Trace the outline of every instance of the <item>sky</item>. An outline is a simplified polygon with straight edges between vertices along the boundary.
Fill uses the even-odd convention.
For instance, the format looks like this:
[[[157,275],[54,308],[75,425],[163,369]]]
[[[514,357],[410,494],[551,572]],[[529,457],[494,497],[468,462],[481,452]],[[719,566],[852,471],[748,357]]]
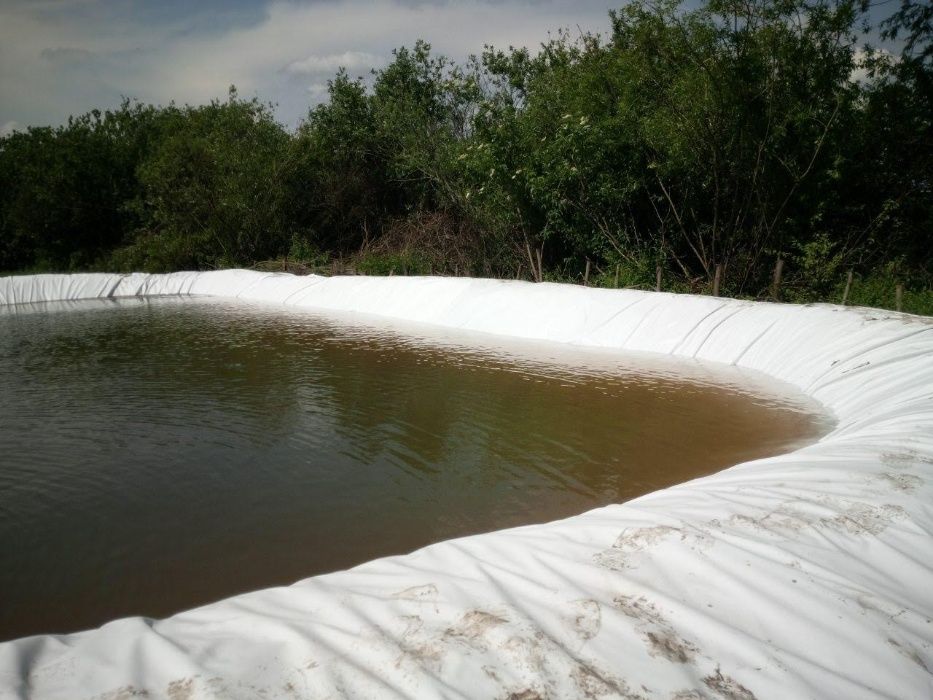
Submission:
[[[326,83],[342,65],[355,77],[386,64],[393,48],[412,45],[420,37],[430,42],[435,51],[461,61],[485,45],[537,47],[552,31],[562,27],[598,32],[608,29],[608,10],[620,3],[597,0],[154,0],[0,0],[0,135],[29,125],[60,124],[70,115],[118,106],[124,96],[145,102],[202,104],[226,96],[229,85],[236,85],[240,95],[274,103],[278,120],[294,128],[312,105],[326,98]]]
[[[537,47],[555,30],[605,32],[609,28],[608,9],[622,5],[622,0],[243,0],[0,0],[0,136],[31,125],[58,125],[70,115],[119,106],[124,97],[155,104],[203,104],[226,95],[229,87],[235,84],[241,96],[273,103],[278,120],[294,129],[312,106],[326,99],[327,82],[342,65],[355,77],[387,64],[393,48],[413,45],[418,38],[429,41],[435,51],[459,61],[481,52],[484,45]],[[876,0],[878,11],[895,0]]]

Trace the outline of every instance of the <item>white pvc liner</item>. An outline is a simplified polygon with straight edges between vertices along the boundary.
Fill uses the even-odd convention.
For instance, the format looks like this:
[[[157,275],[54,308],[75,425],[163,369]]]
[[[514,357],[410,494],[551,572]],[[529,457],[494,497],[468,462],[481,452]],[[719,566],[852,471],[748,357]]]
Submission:
[[[703,478],[565,520],[443,542],[408,555],[377,560],[350,570],[231,598],[159,621],[129,617],[77,635],[31,637],[0,645],[0,698],[231,698],[277,697],[674,698],[933,698],[933,320],[875,310],[757,303],[715,298],[462,278],[298,277],[242,271],[158,275],[51,275],[0,278],[0,304],[141,295],[198,294],[280,302],[291,306],[359,312],[525,338],[675,355],[736,364],[791,383],[824,405],[839,422],[820,442],[785,455],[746,463]]]

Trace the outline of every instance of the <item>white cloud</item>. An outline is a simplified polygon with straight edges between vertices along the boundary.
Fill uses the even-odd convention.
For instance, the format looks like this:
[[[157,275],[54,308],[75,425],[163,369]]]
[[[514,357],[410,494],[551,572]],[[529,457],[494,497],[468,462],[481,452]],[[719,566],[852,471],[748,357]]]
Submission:
[[[349,71],[362,70],[367,71],[372,68],[381,67],[385,62],[384,58],[373,54],[357,51],[347,51],[341,54],[311,55],[289,64],[284,68],[286,72],[299,75],[326,73],[332,74],[343,67]]]
[[[92,6],[94,14],[57,17],[49,10],[35,13],[27,3],[0,6],[0,119],[29,124],[62,122],[69,114],[118,105],[122,96],[163,104],[172,100],[197,104],[224,97],[230,84],[236,84],[242,94],[276,102],[278,118],[292,127],[322,95],[320,89],[341,65],[360,75],[389,61],[392,49],[423,39],[430,41],[435,51],[459,60],[482,50],[483,44],[534,46],[547,39],[548,31],[568,26],[601,29],[608,25],[607,10],[614,3],[595,0],[542,0],[403,2],[396,0],[335,0],[321,3],[272,2],[250,26],[225,26],[220,20],[209,32],[199,24],[186,24],[184,16],[158,25],[122,16],[106,17],[101,2]]]
[[[4,137],[10,134],[19,129],[20,125],[15,121],[9,121],[0,125],[0,138]]]

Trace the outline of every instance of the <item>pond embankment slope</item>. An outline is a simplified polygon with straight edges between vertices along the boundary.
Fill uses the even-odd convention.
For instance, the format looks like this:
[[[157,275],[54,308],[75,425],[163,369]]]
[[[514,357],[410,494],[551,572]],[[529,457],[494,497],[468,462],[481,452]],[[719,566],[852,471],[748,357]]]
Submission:
[[[321,697],[646,698],[933,697],[933,320],[876,310],[770,304],[703,297],[466,278],[299,277],[243,271],[161,274],[0,277],[0,304],[136,295],[201,294],[285,303],[291,306],[366,313],[471,330],[591,346],[655,352],[735,364],[790,383],[827,407],[838,424],[818,443],[561,521],[443,542],[405,556],[377,560],[354,569],[231,598],[159,621],[131,617],[74,635],[33,637],[0,645],[0,697],[83,698]]]

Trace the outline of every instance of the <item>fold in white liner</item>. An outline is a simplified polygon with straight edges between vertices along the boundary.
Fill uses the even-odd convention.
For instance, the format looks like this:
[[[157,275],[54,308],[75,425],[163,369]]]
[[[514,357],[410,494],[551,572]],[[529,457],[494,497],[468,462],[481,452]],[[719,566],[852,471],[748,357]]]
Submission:
[[[741,365],[791,383],[824,405],[839,420],[835,430],[815,444],[565,520],[443,542],[406,556],[382,559],[345,571],[223,600],[164,620],[123,619],[85,633],[27,638],[0,645],[0,698],[223,698],[282,697],[669,698],[932,697],[933,686],[933,320],[877,310],[767,304],[705,297],[462,278],[299,277],[243,271],[157,275],[47,275],[0,278],[0,304],[118,296],[196,294],[285,303],[290,306],[359,312],[518,337],[671,354]]]

